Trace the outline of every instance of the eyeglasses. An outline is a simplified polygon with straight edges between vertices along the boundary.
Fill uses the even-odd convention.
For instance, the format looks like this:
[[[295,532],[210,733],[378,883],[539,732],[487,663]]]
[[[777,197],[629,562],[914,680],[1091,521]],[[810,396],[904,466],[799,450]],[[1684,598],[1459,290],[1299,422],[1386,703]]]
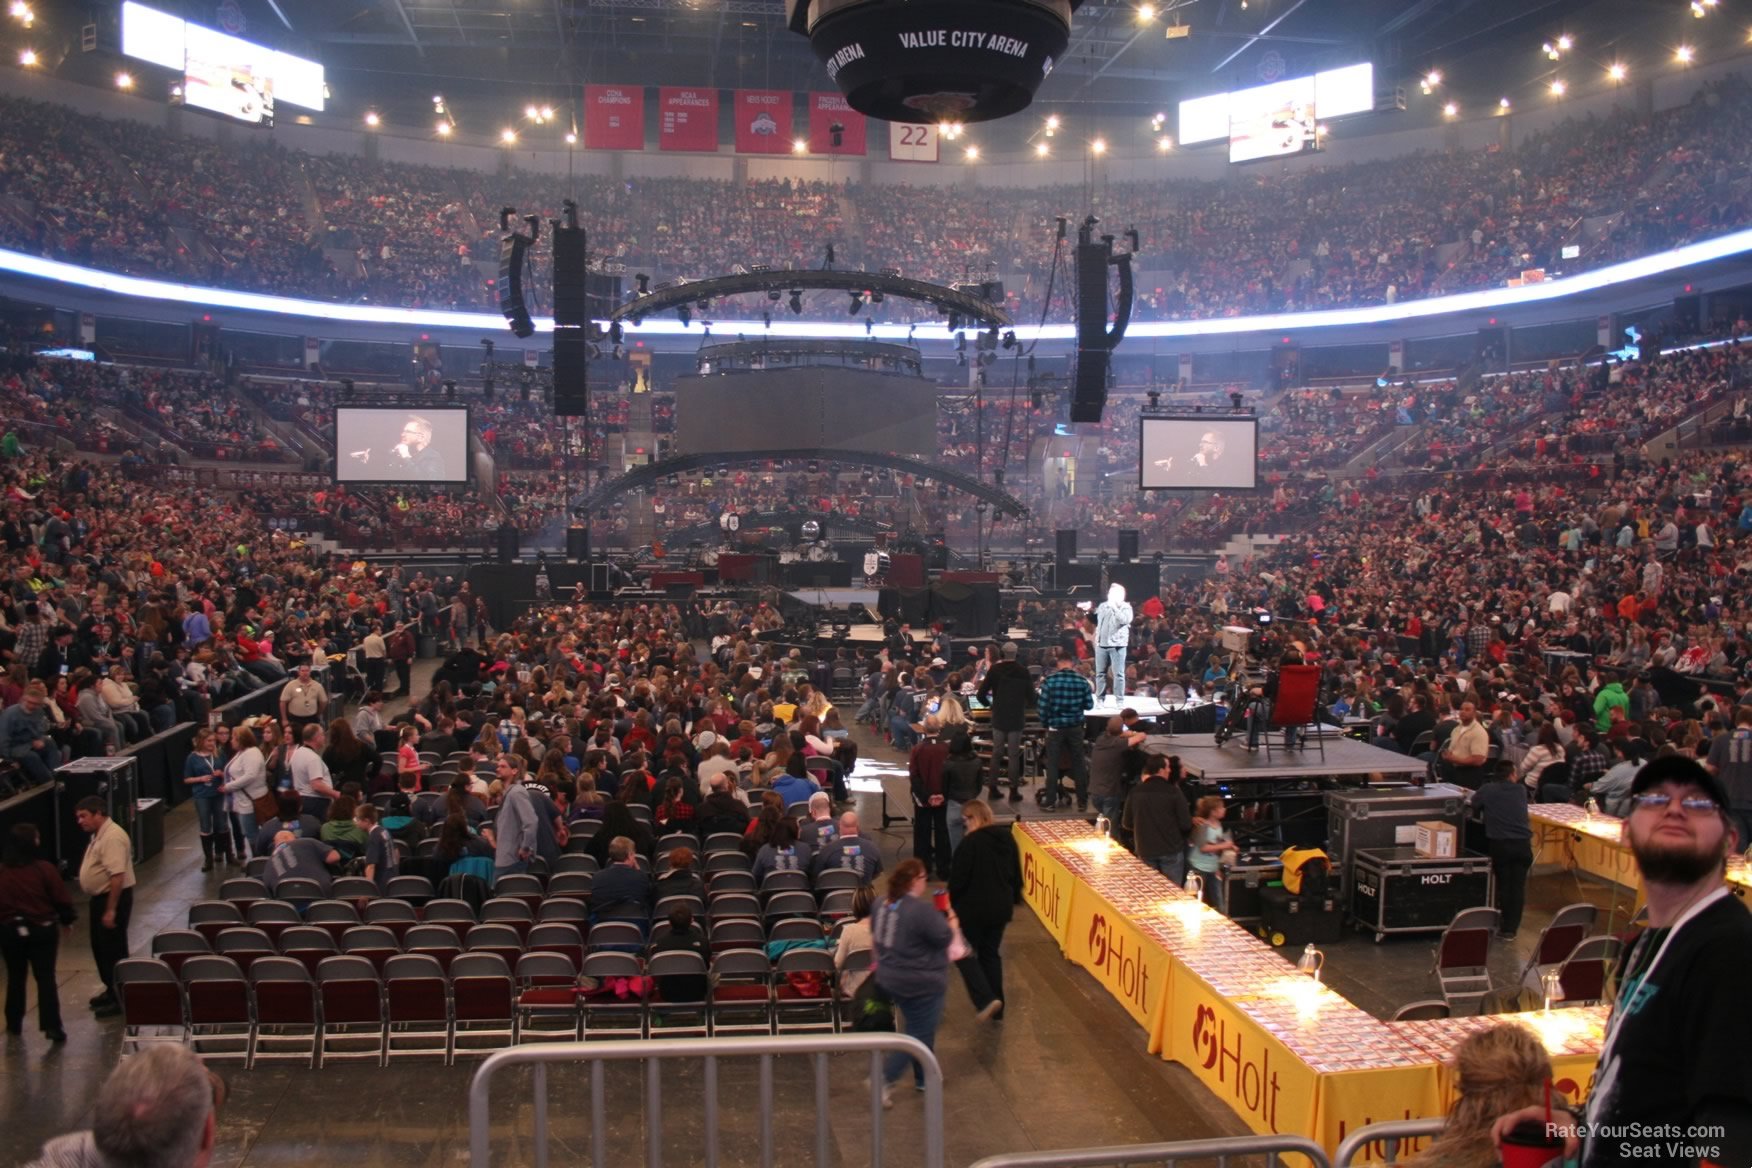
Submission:
[[[1675,796],[1662,792],[1654,792],[1633,796],[1633,802],[1636,808],[1659,812],[1666,810],[1672,803]],[[1700,816],[1720,811],[1719,805],[1713,799],[1703,796],[1690,796],[1679,799],[1680,807],[1689,815]]]

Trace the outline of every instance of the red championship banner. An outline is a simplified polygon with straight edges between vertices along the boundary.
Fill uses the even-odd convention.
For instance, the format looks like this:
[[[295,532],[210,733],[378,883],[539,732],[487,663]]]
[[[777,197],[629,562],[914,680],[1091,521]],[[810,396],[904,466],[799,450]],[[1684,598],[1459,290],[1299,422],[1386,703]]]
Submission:
[[[734,94],[734,142],[737,153],[778,154],[790,153],[793,148],[793,93],[789,91],[755,90],[737,90]]]
[[[692,88],[660,87],[659,92],[659,149],[666,151],[691,151],[714,152],[718,149],[718,91],[714,88]]]
[[[585,146],[590,149],[643,150],[645,142],[644,91],[643,86],[587,85],[585,89]]]
[[[809,149],[811,154],[862,155],[866,153],[867,130],[865,116],[851,109],[845,98],[837,93],[810,93],[809,98]],[[832,127],[837,124],[842,127],[839,146],[834,145]]]

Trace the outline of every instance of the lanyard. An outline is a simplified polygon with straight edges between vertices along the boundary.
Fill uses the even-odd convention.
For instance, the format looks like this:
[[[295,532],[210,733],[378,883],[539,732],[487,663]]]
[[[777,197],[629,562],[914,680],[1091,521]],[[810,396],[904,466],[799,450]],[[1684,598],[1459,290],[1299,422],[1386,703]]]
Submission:
[[[1653,958],[1643,972],[1638,986],[1647,984],[1672,942],[1686,924],[1709,906],[1728,895],[1726,887],[1719,887],[1690,907],[1669,930]],[[1624,986],[1620,986],[1619,1000],[1615,1002],[1608,1024],[1606,1038],[1599,1055],[1598,1066],[1607,1066],[1622,1028],[1624,1015],[1621,1009]]]

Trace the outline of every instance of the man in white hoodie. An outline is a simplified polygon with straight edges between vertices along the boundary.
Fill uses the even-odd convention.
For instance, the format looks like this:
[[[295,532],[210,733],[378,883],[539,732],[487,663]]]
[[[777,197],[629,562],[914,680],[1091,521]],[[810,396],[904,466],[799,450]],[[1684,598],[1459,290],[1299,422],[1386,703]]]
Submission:
[[[1108,599],[1096,609],[1095,699],[1098,705],[1108,701],[1117,706],[1124,701],[1126,660],[1133,610],[1127,601],[1124,586],[1114,583],[1108,590]],[[1104,697],[1109,667],[1112,671],[1112,689],[1110,697]]]

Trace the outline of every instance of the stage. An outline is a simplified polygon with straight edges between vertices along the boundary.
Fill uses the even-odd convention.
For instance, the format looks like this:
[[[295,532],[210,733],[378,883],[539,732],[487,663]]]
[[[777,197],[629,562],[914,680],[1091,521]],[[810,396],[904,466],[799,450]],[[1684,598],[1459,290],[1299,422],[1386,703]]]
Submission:
[[[1212,735],[1151,735],[1146,742],[1146,749],[1179,757],[1188,775],[1211,782],[1231,782],[1255,780],[1300,780],[1326,777],[1379,775],[1392,780],[1414,779],[1427,774],[1427,764],[1421,760],[1351,739],[1327,726],[1324,761],[1312,743],[1301,749],[1286,750],[1281,747],[1282,731],[1274,732],[1274,744],[1269,756],[1263,743],[1255,753],[1247,751],[1244,732],[1217,748]]]

